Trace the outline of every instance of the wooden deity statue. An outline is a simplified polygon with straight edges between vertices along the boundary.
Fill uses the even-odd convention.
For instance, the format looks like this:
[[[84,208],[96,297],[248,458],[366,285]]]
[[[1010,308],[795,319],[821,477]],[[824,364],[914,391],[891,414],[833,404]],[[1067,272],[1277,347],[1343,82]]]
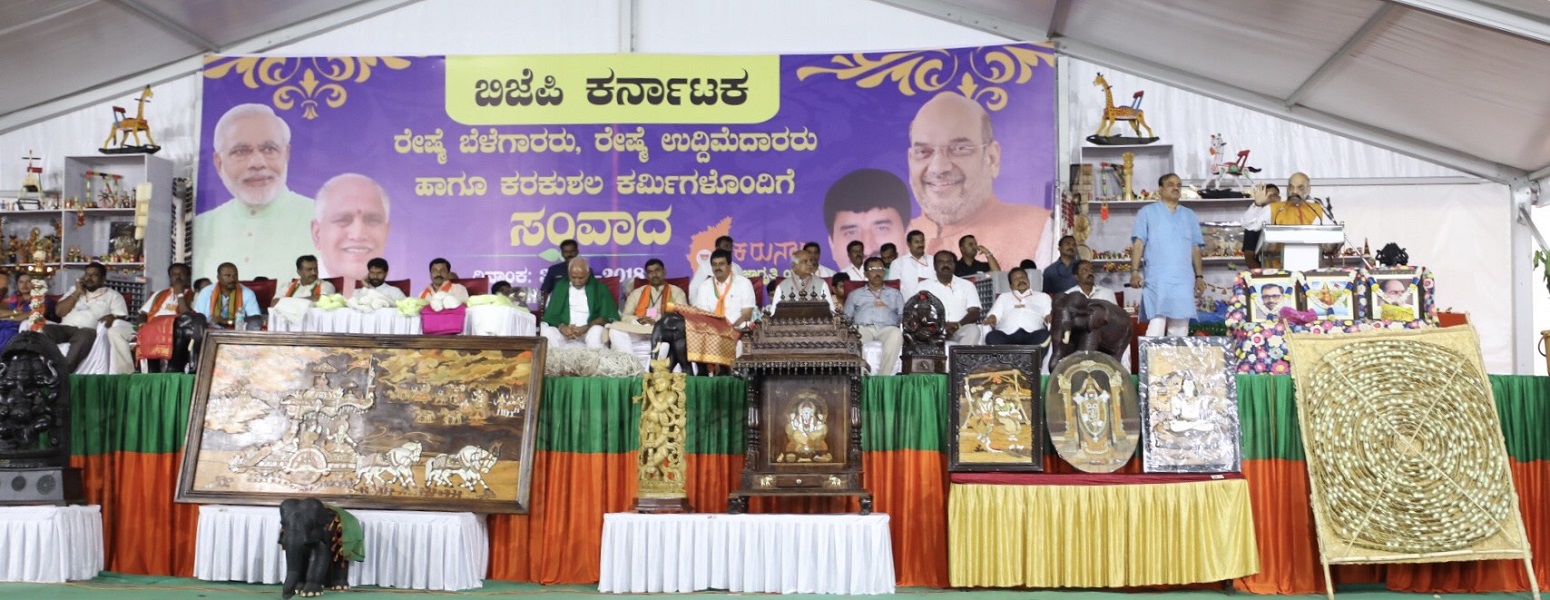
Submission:
[[[641,405],[641,416],[639,425],[638,476],[638,490],[634,510],[643,513],[672,513],[693,511],[685,493],[686,411],[686,374],[671,372],[668,359],[652,359],[652,370],[643,377],[643,394],[632,399]]]

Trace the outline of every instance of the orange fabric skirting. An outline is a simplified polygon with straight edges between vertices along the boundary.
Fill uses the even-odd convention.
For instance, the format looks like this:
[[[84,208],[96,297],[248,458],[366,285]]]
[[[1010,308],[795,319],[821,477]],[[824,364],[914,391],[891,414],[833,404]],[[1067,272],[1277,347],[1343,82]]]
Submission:
[[[87,502],[102,506],[104,546],[106,550],[105,570],[131,574],[192,576],[198,509],[197,505],[174,503],[175,489],[182,458],[182,453],[149,454],[133,452],[117,452],[97,455],[71,457],[71,465],[81,469]]]

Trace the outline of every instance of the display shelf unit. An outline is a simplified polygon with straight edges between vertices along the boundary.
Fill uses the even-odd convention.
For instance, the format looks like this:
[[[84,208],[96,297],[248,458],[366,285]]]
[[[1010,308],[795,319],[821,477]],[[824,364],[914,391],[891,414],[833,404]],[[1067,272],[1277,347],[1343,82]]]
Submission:
[[[141,246],[144,261],[103,263],[109,268],[112,287],[121,291],[134,287],[159,289],[168,285],[166,271],[171,261],[171,221],[174,208],[172,184],[173,163],[169,160],[149,155],[132,154],[128,155],[99,155],[66,157],[61,199],[85,202],[85,173],[89,171],[115,174],[121,177],[117,186],[133,198],[134,188],[144,181],[152,184],[150,207]],[[113,228],[119,222],[131,227],[135,224],[135,208],[108,208],[24,210],[0,211],[5,224],[0,234],[26,239],[34,227],[44,236],[53,235],[52,222],[60,222],[59,243],[46,265],[58,269],[50,281],[51,290],[64,290],[72,287],[90,261],[62,261],[71,246],[78,246],[88,258],[104,257],[109,253]],[[19,257],[18,264],[4,266],[13,270],[33,265],[26,257]],[[97,179],[93,180],[93,192],[100,191]],[[145,297],[143,289],[131,297]],[[78,216],[84,220],[83,224],[77,225]]]
[[[1150,144],[1146,145],[1120,145],[1110,146],[1086,145],[1079,147],[1077,163],[1092,164],[1095,177],[1093,193],[1095,203],[1103,194],[1103,175],[1101,163],[1122,164],[1123,154],[1128,152],[1133,154],[1134,174],[1132,178],[1132,191],[1138,194],[1142,189],[1155,190],[1157,180],[1163,175],[1173,171],[1173,146],[1169,144]],[[1122,193],[1122,186],[1118,187],[1111,180],[1109,189],[1111,196],[1117,196]]]

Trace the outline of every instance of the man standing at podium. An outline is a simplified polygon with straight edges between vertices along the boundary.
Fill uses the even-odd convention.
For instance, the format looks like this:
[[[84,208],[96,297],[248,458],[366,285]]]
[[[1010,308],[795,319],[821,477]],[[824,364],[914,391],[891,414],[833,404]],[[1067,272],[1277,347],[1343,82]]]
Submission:
[[[1139,211],[1133,227],[1131,257],[1131,286],[1143,290],[1140,318],[1148,321],[1147,336],[1187,336],[1189,320],[1196,315],[1196,295],[1204,290],[1201,250],[1204,244],[1198,220],[1192,210],[1180,205],[1181,179],[1170,172],[1159,179],[1160,202],[1148,204]]]
[[[1309,178],[1306,174],[1299,172],[1292,175],[1288,181],[1285,201],[1270,204],[1270,224],[1275,225],[1288,225],[1292,226],[1311,225],[1323,217],[1322,207],[1307,201],[1311,198],[1310,191],[1311,187]]]

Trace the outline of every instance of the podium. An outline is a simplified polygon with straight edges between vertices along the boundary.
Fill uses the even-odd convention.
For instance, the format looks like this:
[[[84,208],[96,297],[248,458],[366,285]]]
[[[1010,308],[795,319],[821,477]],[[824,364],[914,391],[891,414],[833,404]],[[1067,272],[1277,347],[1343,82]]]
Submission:
[[[1342,225],[1310,225],[1292,226],[1268,225],[1263,228],[1262,244],[1282,244],[1282,269],[1289,271],[1309,271],[1319,269],[1323,246],[1328,244],[1341,245],[1345,239]]]

